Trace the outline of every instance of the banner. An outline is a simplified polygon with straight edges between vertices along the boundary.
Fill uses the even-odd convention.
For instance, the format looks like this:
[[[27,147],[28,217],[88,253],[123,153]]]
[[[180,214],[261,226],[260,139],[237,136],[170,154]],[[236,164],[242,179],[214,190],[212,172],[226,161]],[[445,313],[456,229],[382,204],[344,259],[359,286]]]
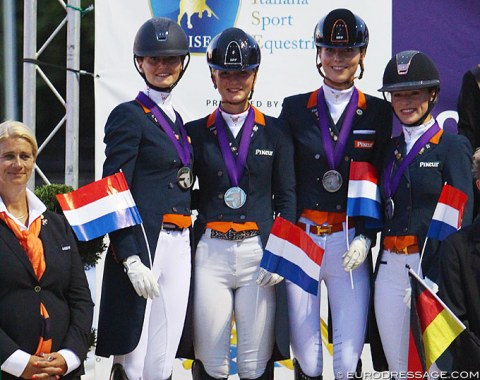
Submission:
[[[298,93],[312,91],[322,86],[323,80],[316,68],[316,48],[313,41],[313,32],[318,21],[331,10],[337,8],[348,8],[363,18],[369,28],[370,40],[365,61],[365,71],[363,79],[357,81],[358,87],[364,92],[381,97],[379,92],[384,68],[391,56],[392,30],[392,2],[369,0],[356,1],[284,0],[146,0],[139,1],[115,0],[102,0],[95,3],[96,20],[95,31],[95,74],[97,75],[95,88],[96,108],[96,177],[100,176],[104,157],[103,132],[106,120],[112,109],[119,103],[133,99],[140,89],[145,88],[145,84],[135,68],[133,61],[133,41],[138,28],[148,19],[155,16],[164,16],[179,21],[189,38],[192,53],[191,62],[185,74],[173,92],[173,104],[185,122],[210,114],[219,104],[220,98],[211,81],[205,51],[211,39],[225,28],[235,26],[243,29],[257,40],[261,48],[262,58],[257,78],[252,104],[268,115],[278,116],[284,97]]]

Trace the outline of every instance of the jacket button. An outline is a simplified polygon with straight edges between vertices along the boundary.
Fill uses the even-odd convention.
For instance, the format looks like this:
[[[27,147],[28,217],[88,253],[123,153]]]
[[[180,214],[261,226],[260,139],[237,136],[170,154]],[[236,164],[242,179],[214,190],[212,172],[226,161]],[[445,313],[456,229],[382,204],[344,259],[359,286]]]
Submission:
[[[320,158],[320,154],[316,154],[315,157],[316,161],[317,160]]]
[[[169,183],[168,186],[171,190],[172,189],[174,188],[174,184],[173,183]]]
[[[221,214],[219,215],[218,216],[218,220],[222,220],[223,219],[223,215]]]
[[[241,220],[245,220],[246,216],[245,215],[241,215],[240,218]]]
[[[318,176],[316,179],[317,182],[320,182],[320,178]]]
[[[347,161],[351,161],[350,160],[349,156],[345,156],[344,159],[344,161],[349,162]]]
[[[341,205],[337,205],[336,208],[337,210],[341,210],[342,206]]]
[[[218,175],[219,177],[223,175],[223,173],[220,169],[217,173],[217,177]]]
[[[223,200],[224,194],[223,193],[219,193],[217,196],[217,198],[221,200],[222,198]]]
[[[34,289],[35,292],[38,293],[41,291],[41,287],[39,286],[35,286]]]
[[[177,212],[177,208],[176,207],[172,207],[172,211],[176,213]]]
[[[403,232],[407,232],[408,230],[407,226],[406,228],[403,229]]]

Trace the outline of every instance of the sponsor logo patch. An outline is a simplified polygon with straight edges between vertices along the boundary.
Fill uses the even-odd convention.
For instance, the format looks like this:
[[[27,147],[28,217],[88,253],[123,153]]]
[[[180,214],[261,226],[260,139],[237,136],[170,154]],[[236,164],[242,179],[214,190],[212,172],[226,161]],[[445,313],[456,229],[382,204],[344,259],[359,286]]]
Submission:
[[[374,141],[368,140],[355,140],[354,143],[354,147],[358,149],[372,149],[374,145]]]
[[[438,168],[440,163],[440,162],[436,161],[438,162],[420,162],[419,165],[420,168]]]
[[[273,156],[273,151],[269,150],[257,149],[255,151],[255,155],[264,156]]]

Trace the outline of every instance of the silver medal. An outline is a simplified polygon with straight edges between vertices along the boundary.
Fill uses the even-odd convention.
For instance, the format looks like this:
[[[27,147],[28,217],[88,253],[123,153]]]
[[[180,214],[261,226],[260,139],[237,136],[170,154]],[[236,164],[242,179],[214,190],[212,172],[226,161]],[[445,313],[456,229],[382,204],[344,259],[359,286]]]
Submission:
[[[178,170],[177,175],[177,182],[179,186],[183,189],[188,189],[192,187],[194,182],[193,172],[192,172],[191,168],[187,167],[182,167]]]
[[[388,198],[385,202],[385,215],[387,219],[387,220],[391,220],[393,218],[394,212],[394,203],[392,198]]]
[[[225,192],[224,197],[224,201],[227,206],[232,209],[237,209],[241,207],[245,204],[247,195],[246,194],[240,187],[231,187]]]
[[[322,182],[323,186],[328,192],[332,192],[332,193],[337,191],[341,188],[343,181],[341,174],[338,171],[334,170],[329,170],[323,175]]]

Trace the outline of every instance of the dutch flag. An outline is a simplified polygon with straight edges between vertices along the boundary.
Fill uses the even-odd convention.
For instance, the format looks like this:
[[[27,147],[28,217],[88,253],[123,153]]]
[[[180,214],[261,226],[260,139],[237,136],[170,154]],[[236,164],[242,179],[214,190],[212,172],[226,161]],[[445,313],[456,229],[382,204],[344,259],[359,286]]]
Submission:
[[[371,228],[377,228],[382,226],[382,217],[380,192],[378,184],[378,176],[376,168],[370,163],[366,162],[356,162],[352,161],[350,167],[350,175],[348,187],[348,191],[347,208],[346,212],[347,216],[359,216],[368,217],[366,225]]]
[[[316,244],[302,229],[295,225],[280,217],[276,217],[266,245],[260,266],[273,273],[277,273],[286,279],[298,285],[305,291],[314,295],[318,294],[320,267],[323,258],[324,250]]]
[[[88,241],[106,234],[113,231],[142,223],[141,218],[122,171],[113,175],[106,177],[66,194],[58,194],[57,197],[64,214],[76,235],[80,241]]]
[[[460,228],[463,216],[464,208],[468,198],[466,194],[450,185],[445,184],[442,190],[428,230],[427,237],[441,241]]]

